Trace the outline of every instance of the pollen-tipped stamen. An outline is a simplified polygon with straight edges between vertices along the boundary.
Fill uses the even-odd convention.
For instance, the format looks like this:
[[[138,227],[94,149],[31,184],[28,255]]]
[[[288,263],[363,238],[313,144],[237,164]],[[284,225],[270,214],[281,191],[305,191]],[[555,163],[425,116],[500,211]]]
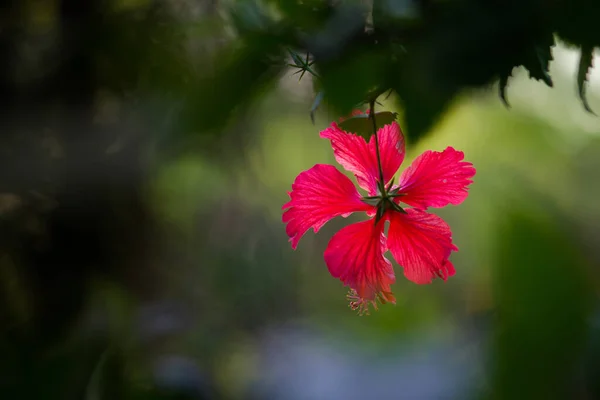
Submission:
[[[353,289],[350,289],[346,297],[349,302],[349,306],[353,311],[357,311],[359,316],[370,315],[369,305],[372,305],[374,310],[378,311],[377,303],[373,300],[369,300],[362,298],[358,295],[357,291]]]

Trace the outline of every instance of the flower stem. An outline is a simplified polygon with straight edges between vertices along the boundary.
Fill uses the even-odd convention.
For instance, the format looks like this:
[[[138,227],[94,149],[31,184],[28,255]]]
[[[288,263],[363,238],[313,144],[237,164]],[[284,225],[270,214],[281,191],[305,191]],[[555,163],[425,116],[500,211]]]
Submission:
[[[384,195],[385,189],[385,185],[383,172],[382,167],[380,154],[379,143],[377,132],[377,127],[375,113],[375,100],[370,100],[370,113],[369,117],[371,118],[373,126],[373,133],[375,137],[376,153],[379,172],[380,184],[379,182],[380,190]]]

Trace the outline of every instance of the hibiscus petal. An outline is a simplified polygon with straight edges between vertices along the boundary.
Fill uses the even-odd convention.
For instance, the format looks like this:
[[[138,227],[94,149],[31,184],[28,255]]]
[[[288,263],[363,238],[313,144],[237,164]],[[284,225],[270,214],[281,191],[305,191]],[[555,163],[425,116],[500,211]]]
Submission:
[[[445,280],[456,273],[454,267],[448,259],[452,251],[458,251],[457,247],[453,245],[450,228],[443,219],[435,215],[416,209],[406,209],[406,214],[395,212],[389,214],[390,225],[388,233],[387,245],[397,262],[403,267],[405,275],[408,279],[418,284],[425,284],[429,283],[437,276]]]
[[[360,136],[343,131],[336,123],[332,123],[330,127],[319,133],[322,138],[330,139],[336,161],[346,169],[351,172],[356,176],[359,186],[366,190],[373,195],[376,193],[377,187],[376,183],[379,175],[376,159],[369,149],[365,140]]]
[[[390,285],[395,282],[395,276],[391,263],[384,256],[386,249],[385,238],[383,234],[384,220],[380,221],[376,226],[372,219],[366,221],[352,224],[343,228],[332,237],[324,254],[325,261],[332,276],[339,279],[347,286],[356,291],[359,298],[374,301],[377,296],[395,304],[395,299],[391,293]]]
[[[471,163],[463,161],[464,153],[448,146],[443,152],[427,151],[416,158],[413,162],[402,174],[400,178],[400,192],[406,194],[398,200],[414,207],[425,209],[429,207],[442,207],[450,204],[457,205],[463,202],[468,194],[468,186],[473,182],[471,178],[475,175],[476,170]]]
[[[315,233],[329,220],[339,215],[346,217],[355,211],[367,211],[374,208],[361,201],[361,197],[351,180],[331,165],[318,164],[310,169],[299,174],[295,180],[289,193],[291,200],[282,206],[282,210],[288,209],[283,213],[282,222],[287,223],[286,230],[293,248],[297,247],[298,242],[308,229],[312,227]]]
[[[405,153],[405,142],[399,126],[397,122],[392,122],[394,123],[386,125],[378,130],[378,135],[380,154],[384,180],[386,184],[392,179],[400,167],[404,159]],[[376,148],[375,137],[372,136],[369,143],[370,148],[373,154],[376,154]]]
[[[354,173],[360,186],[372,195],[377,194],[377,183],[379,176],[375,140],[373,135],[368,144],[363,137],[343,131],[335,122],[330,127],[320,133],[321,138],[330,139],[336,160],[347,170]],[[404,158],[405,152],[404,140],[397,122],[387,125],[378,130],[378,136],[383,174],[385,183],[389,182],[397,172]]]

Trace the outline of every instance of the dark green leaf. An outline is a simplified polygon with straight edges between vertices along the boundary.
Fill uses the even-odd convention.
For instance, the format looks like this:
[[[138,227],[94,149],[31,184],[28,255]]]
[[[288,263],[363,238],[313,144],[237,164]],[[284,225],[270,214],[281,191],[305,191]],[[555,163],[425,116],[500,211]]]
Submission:
[[[590,107],[587,100],[586,93],[586,85],[588,81],[589,77],[589,73],[593,65],[593,58],[594,48],[586,46],[581,48],[581,54],[578,68],[577,81],[578,90],[579,96],[586,110],[587,111],[595,115],[596,115]]]
[[[549,66],[550,62],[553,58],[552,53],[552,48],[555,44],[554,37],[551,33],[545,33],[544,35],[540,35],[532,44],[524,46],[521,50],[512,55],[510,65],[500,74],[499,85],[499,94],[502,101],[506,107],[510,107],[506,94],[506,89],[508,85],[508,81],[512,74],[514,67],[522,66],[527,69],[529,73],[529,77],[537,80],[541,80],[550,87],[553,87],[553,82],[549,72]]]
[[[521,29],[526,23],[519,21],[511,21],[511,25],[507,25],[506,18],[520,15],[514,13],[511,4],[501,6],[495,2],[467,1],[452,2],[428,2],[427,10],[421,8],[423,22],[404,31],[400,38],[408,37],[394,46],[393,60],[396,65],[389,72],[390,85],[398,94],[403,110],[405,133],[409,142],[416,142],[425,136],[443,116],[455,97],[464,89],[486,86],[513,65],[506,61],[515,51],[517,41],[523,39],[523,34],[513,32]]]
[[[446,84],[435,85],[441,80],[429,77],[428,71],[419,68],[419,63],[410,63],[398,77],[393,87],[399,97],[403,114],[403,131],[409,143],[416,143],[426,135],[445,113],[460,88],[455,82],[443,82]]]
[[[525,68],[529,71],[529,76],[538,80],[542,80],[548,87],[553,87],[553,83],[549,73],[549,64],[552,59],[553,61],[552,48],[555,45],[553,36],[551,36],[552,40],[547,43],[539,45],[535,45],[534,50],[535,57],[530,61],[524,64]]]
[[[597,27],[597,20],[600,13],[600,2],[593,0],[567,0],[557,2],[550,10],[554,9],[556,14],[554,18],[555,26],[555,31],[559,37],[568,43],[580,47],[595,47],[600,46],[600,31]]]
[[[345,55],[343,59],[338,60],[319,65],[319,71],[323,88],[326,94],[327,103],[333,107],[339,114],[343,115],[348,113],[358,104],[364,103],[373,92],[373,89],[377,87],[385,71],[386,58],[381,52],[368,51],[359,51]]]
[[[345,120],[339,124],[340,128],[347,132],[353,133],[363,137],[368,141],[373,133],[373,127],[372,120],[365,114],[354,116]],[[387,111],[375,113],[375,120],[377,129],[389,124],[396,120],[397,114]]]

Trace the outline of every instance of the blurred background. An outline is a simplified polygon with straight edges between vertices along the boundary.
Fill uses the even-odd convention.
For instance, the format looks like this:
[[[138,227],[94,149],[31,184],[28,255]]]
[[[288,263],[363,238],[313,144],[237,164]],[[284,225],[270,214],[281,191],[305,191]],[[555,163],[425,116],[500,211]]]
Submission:
[[[263,20],[249,2],[172,1],[25,1],[0,2],[0,399],[317,399],[600,399],[600,316],[597,269],[600,265],[600,120],[580,106],[575,79],[580,52],[559,41],[553,49],[553,89],[530,79],[525,69],[515,69],[507,90],[510,109],[498,99],[498,83],[458,93],[426,135],[410,143],[404,169],[421,151],[452,146],[463,151],[478,170],[468,198],[462,205],[434,211],[450,224],[458,251],[451,256],[457,272],[453,279],[420,286],[407,281],[397,265],[396,306],[388,305],[362,318],[348,308],[343,284],[329,275],[322,254],[332,234],[359,216],[331,221],[316,235],[308,231],[296,251],[290,249],[280,211],[296,175],[318,163],[336,164],[329,144],[317,134],[342,114],[323,104],[310,119],[316,87],[309,72],[300,81],[292,58],[254,62],[253,53],[268,55],[273,44],[255,28]],[[600,110],[600,73],[591,72],[587,94],[591,108]],[[378,107],[399,113],[401,124],[406,113],[394,93]],[[247,31],[234,30],[236,15],[244,15]],[[261,44],[257,47],[239,45],[241,37]]]

